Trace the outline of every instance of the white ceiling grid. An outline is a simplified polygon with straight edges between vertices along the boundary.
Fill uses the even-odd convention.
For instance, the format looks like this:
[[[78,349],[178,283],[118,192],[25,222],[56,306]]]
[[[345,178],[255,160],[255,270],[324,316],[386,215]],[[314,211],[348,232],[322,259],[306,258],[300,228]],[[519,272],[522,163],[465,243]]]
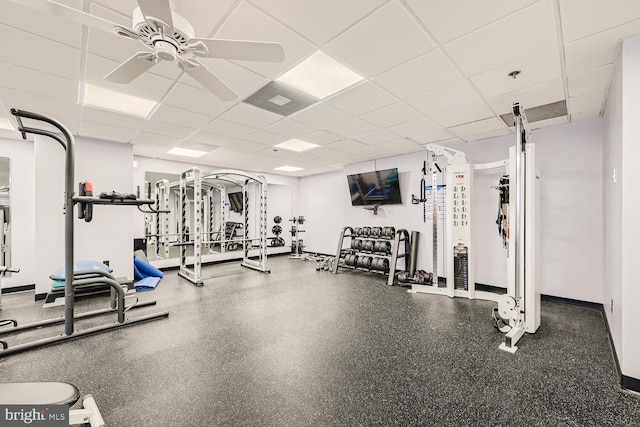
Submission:
[[[526,108],[566,100],[569,115],[531,124],[534,129],[599,116],[607,96],[620,39],[640,33],[640,3],[636,0],[493,0],[487,3],[475,0],[215,0],[172,0],[172,6],[192,24],[197,37],[274,41],[283,44],[286,59],[280,63],[202,59],[202,63],[240,95],[236,101],[222,102],[172,64],[164,61],[126,86],[106,83],[102,77],[137,52],[147,51],[142,44],[39,12],[7,0],[0,0],[0,39],[5,40],[0,65],[0,118],[10,118],[9,107],[27,109],[57,117],[78,135],[134,144],[134,154],[186,162],[192,160],[165,153],[175,146],[208,152],[198,163],[271,173],[273,168],[287,164],[305,169],[288,175],[305,176],[339,169],[345,164],[424,150],[422,143],[439,142],[454,146],[512,132],[498,117],[510,111],[513,101],[520,101]],[[241,101],[319,50],[361,74],[365,80],[285,118]],[[147,119],[86,106],[80,101],[86,83],[157,101],[158,106]],[[128,27],[136,0],[56,0]],[[295,137],[321,146],[301,153],[272,149],[273,145]],[[506,75],[513,70],[522,71],[515,80]],[[2,132],[1,136],[21,137],[17,132]]]

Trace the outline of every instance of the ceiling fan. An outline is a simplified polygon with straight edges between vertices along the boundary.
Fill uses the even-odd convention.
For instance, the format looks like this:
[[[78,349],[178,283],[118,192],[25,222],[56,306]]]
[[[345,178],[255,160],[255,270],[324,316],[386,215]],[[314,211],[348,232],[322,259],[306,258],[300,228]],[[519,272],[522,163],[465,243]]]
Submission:
[[[17,3],[82,24],[127,38],[140,41],[151,50],[137,53],[104,77],[107,81],[124,84],[129,83],[161,61],[176,61],[179,68],[223,101],[234,100],[237,96],[235,92],[198,61],[198,58],[219,58],[235,60],[247,60],[273,62],[280,62],[284,60],[284,49],[279,43],[271,42],[196,38],[191,25],[186,19],[171,9],[169,0],[137,0],[138,6],[133,12],[132,30],[99,17],[51,0],[10,0]]]

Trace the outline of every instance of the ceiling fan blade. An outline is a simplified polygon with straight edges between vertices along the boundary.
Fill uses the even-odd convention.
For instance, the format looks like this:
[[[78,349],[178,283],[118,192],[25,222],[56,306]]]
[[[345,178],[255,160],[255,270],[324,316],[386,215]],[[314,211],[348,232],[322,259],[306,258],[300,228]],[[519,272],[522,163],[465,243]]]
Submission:
[[[142,52],[136,54],[105,76],[104,79],[114,83],[125,84],[130,82],[151,68],[159,61],[155,54],[146,52]]]
[[[192,59],[191,59],[188,67],[180,61],[179,67],[199,83],[223,101],[229,101],[237,99],[237,94],[202,64]],[[199,65],[194,67],[195,64]]]
[[[238,40],[211,39],[196,38],[191,38],[189,42],[200,42],[206,46],[208,50],[208,54],[203,56],[211,58],[219,58],[239,60],[247,60],[273,62],[282,62],[285,57],[284,49],[281,44],[274,42],[244,41]]]
[[[173,30],[174,26],[169,0],[138,0],[138,4],[145,20],[161,21],[167,27]]]
[[[61,17],[70,21],[76,22],[94,28],[111,33],[114,31],[114,27],[118,26],[117,24],[63,4],[48,0],[10,0],[16,3],[50,14]]]

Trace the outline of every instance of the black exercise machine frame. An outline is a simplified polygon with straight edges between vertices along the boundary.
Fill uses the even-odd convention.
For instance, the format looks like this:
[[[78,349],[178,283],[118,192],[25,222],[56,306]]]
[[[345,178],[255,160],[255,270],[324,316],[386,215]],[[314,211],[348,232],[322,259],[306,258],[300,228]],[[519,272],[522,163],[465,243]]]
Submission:
[[[13,346],[0,350],[0,357],[43,346],[48,345],[139,323],[167,317],[170,312],[164,311],[125,320],[124,312],[132,308],[151,305],[155,305],[155,300],[126,307],[124,303],[125,298],[124,291],[121,286],[110,273],[95,270],[74,272],[74,221],[73,208],[76,203],[103,205],[124,205],[141,207],[146,206],[152,210],[155,201],[150,199],[125,200],[103,199],[85,196],[74,196],[75,140],[72,134],[66,126],[56,120],[40,114],[12,108],[10,113],[15,116],[21,133],[25,140],[28,133],[50,137],[59,143],[65,151],[65,206],[64,210],[65,220],[65,254],[64,258],[65,274],[65,309],[63,317],[35,322],[19,326],[14,322],[15,327],[0,331],[0,336],[57,324],[65,322],[65,334]],[[83,286],[92,283],[102,283],[111,287],[111,308],[84,313],[76,316],[74,312],[74,291],[76,286]],[[93,327],[80,331],[74,331],[74,321],[117,311],[117,322]],[[60,131],[62,136],[48,130],[23,126],[22,118],[48,123]],[[87,274],[92,275],[87,279]]]

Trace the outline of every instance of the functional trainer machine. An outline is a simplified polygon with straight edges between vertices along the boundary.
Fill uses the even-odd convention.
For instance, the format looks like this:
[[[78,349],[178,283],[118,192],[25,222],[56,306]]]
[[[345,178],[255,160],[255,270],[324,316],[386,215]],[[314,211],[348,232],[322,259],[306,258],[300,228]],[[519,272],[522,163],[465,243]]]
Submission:
[[[199,287],[203,285],[201,274],[201,266],[202,246],[220,244],[221,248],[225,248],[231,245],[242,245],[243,253],[242,266],[267,273],[271,272],[267,268],[267,182],[265,177],[238,170],[217,170],[202,172],[197,168],[191,168],[181,174],[180,184],[181,218],[182,231],[179,236],[180,240],[176,245],[181,247],[179,275]],[[203,197],[203,188],[210,188],[215,185],[221,195],[221,200],[225,200],[225,187],[219,183],[229,183],[242,189],[243,208],[242,212],[243,222],[236,227],[244,234],[239,240],[233,236],[229,239],[226,232],[226,218],[224,212],[224,203],[221,203],[221,231],[217,239],[211,239],[212,232],[207,230],[204,219],[203,210],[205,203]],[[250,238],[250,211],[249,194],[252,189],[259,199],[258,208],[252,211],[258,221],[258,238]],[[250,259],[250,249],[258,249],[257,259]],[[193,247],[193,255],[188,258],[186,250],[188,246]],[[191,212],[191,203],[188,196],[188,191],[193,197],[193,212]],[[209,214],[209,219],[213,217],[213,210],[206,210]]]
[[[50,137],[61,145],[65,151],[65,257],[65,306],[64,317],[57,318],[20,325],[14,320],[9,321],[14,327],[0,330],[0,336],[12,334],[58,324],[64,323],[64,334],[11,346],[6,346],[0,353],[0,357],[43,346],[153,320],[169,317],[168,311],[144,315],[136,318],[125,318],[125,311],[145,306],[155,305],[155,301],[137,302],[125,308],[125,292],[122,287],[109,272],[97,270],[74,271],[74,206],[78,204],[79,217],[89,221],[94,205],[135,206],[139,209],[144,205],[153,210],[154,200],[119,198],[102,198],[90,196],[75,196],[74,190],[75,139],[66,126],[56,120],[40,114],[11,108],[11,113],[16,117],[20,131],[25,139],[27,133]],[[110,308],[75,315],[74,307],[76,287],[90,284],[104,284],[111,288]],[[74,330],[74,320],[99,316],[116,312],[118,321],[78,331]],[[59,130],[62,136],[49,130],[23,126],[23,118],[45,123]]]
[[[509,150],[509,159],[486,164],[468,165],[462,152],[435,144],[429,144],[425,146],[431,156],[431,164],[422,168],[425,176],[427,171],[433,175],[429,195],[425,189],[420,199],[413,198],[415,204],[427,201],[430,195],[433,211],[431,217],[433,233],[433,282],[424,284],[412,283],[410,293],[425,293],[494,301],[499,304],[493,311],[494,326],[507,333],[500,349],[514,353],[517,349],[515,345],[525,332],[534,333],[540,325],[539,294],[536,290],[535,262],[536,200],[535,145],[528,143],[530,133],[523,108],[516,102],[512,107],[516,124],[516,145]],[[499,187],[501,191],[501,235],[504,239],[507,259],[507,291],[504,295],[475,289],[474,275],[474,255],[471,237],[471,207],[472,169],[479,170],[505,168],[510,179],[503,175]],[[445,213],[444,260],[446,285],[441,286],[436,278],[438,267],[438,208],[438,189],[447,189],[444,199]],[[502,203],[507,198],[516,209],[508,208],[508,215],[502,211],[508,207]],[[438,158],[443,158],[445,162],[436,163]],[[438,183],[438,175],[443,181]],[[425,183],[424,177],[421,186]]]

